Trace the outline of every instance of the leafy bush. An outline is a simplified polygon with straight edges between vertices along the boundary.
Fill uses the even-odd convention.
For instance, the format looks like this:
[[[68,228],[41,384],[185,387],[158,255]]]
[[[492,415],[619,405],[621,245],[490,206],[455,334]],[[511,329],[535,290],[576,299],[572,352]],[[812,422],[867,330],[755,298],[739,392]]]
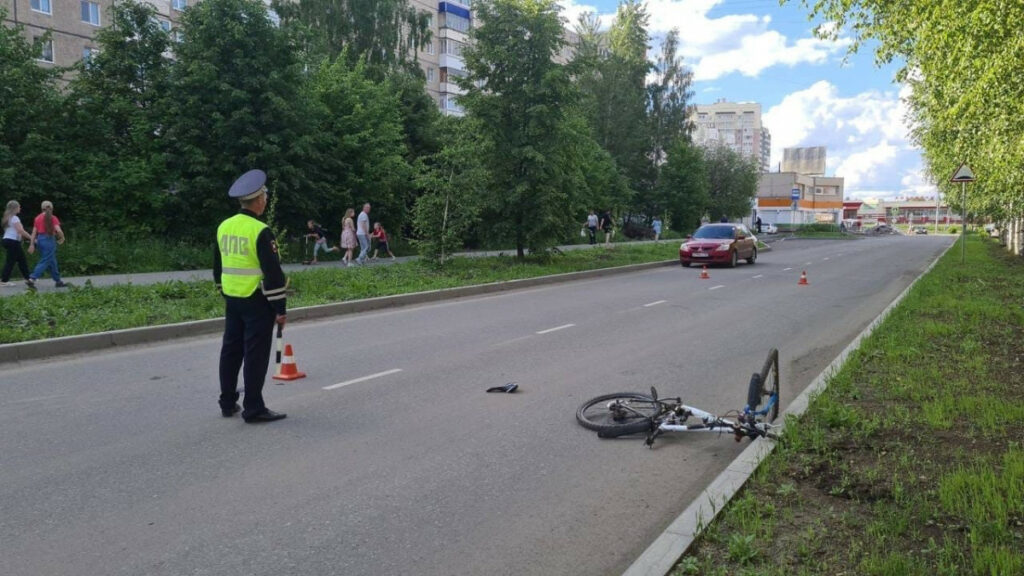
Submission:
[[[166,239],[152,236],[147,232],[117,232],[71,229],[66,231],[67,241],[58,248],[58,260],[62,275],[67,276],[119,273],[135,273],[212,268],[213,254],[212,234],[209,244]],[[29,256],[31,266],[38,260],[38,253]]]

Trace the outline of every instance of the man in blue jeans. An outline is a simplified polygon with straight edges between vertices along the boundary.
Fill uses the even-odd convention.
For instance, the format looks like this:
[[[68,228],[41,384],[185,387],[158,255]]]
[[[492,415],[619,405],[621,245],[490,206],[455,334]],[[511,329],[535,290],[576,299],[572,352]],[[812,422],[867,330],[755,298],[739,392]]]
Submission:
[[[357,258],[358,264],[365,264],[370,246],[369,217],[368,217],[371,207],[370,203],[365,203],[361,212],[357,218],[356,229],[356,234],[360,247],[360,252]]]

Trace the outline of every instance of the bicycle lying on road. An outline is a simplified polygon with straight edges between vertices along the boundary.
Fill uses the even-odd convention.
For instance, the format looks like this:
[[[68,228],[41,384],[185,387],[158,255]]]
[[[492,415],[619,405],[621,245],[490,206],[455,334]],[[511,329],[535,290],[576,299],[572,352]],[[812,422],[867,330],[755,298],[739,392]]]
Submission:
[[[647,435],[645,443],[650,449],[658,436],[665,432],[732,432],[737,442],[746,437],[752,440],[761,437],[777,438],[779,426],[772,424],[779,413],[779,368],[778,351],[772,348],[760,372],[752,374],[748,387],[747,403],[742,411],[734,410],[720,416],[683,404],[680,398],[659,398],[655,388],[651,387],[650,395],[628,392],[603,395],[586,401],[577,410],[577,420],[584,427],[598,432],[599,438],[610,438],[643,433]],[[685,424],[691,418],[695,418],[699,423]]]

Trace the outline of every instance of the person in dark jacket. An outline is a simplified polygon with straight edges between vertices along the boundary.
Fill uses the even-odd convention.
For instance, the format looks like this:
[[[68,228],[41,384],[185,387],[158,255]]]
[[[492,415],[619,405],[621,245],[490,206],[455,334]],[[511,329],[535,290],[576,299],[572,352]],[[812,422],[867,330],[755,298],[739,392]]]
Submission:
[[[270,227],[258,219],[267,207],[266,173],[252,169],[236,180],[229,192],[230,197],[239,200],[241,207],[239,213],[223,221],[218,228],[213,273],[215,283],[225,299],[225,326],[219,364],[220,394],[219,402],[223,417],[231,417],[240,411],[245,423],[269,422],[286,418],[285,414],[272,411],[266,407],[262,393],[271,351],[274,326],[284,327],[286,320],[286,280],[280,264],[276,241]],[[239,406],[237,385],[239,369],[243,372],[244,387],[243,405]]]

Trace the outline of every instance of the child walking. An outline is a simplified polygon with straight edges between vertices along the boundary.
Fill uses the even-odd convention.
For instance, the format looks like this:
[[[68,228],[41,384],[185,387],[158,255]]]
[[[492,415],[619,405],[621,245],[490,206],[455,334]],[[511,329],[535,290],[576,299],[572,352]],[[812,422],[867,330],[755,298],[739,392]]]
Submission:
[[[354,248],[358,245],[355,231],[355,227],[353,219],[355,213],[353,208],[348,208],[345,214],[342,225],[343,230],[341,235],[340,242],[341,248],[346,251],[343,260],[346,266],[350,266],[352,261]]]
[[[377,254],[378,250],[382,250],[388,254],[393,260],[395,257],[389,248],[388,241],[388,237],[386,232],[379,222],[375,222],[373,230],[371,234],[371,238],[376,239],[378,242],[371,259],[377,259]]]

